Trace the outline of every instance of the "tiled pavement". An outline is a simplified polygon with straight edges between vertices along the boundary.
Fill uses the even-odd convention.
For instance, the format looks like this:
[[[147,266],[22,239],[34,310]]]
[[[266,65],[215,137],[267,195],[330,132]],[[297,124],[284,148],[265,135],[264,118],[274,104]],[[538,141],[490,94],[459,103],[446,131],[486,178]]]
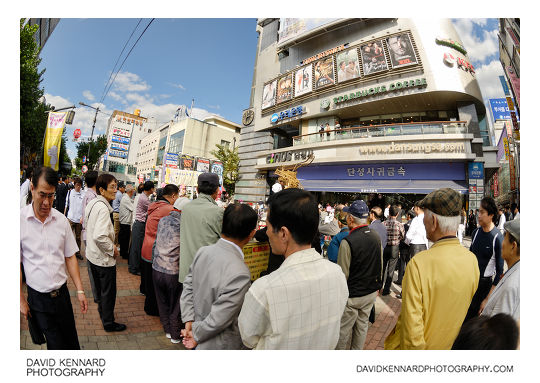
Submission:
[[[117,333],[108,333],[104,331],[97,310],[97,306],[94,302],[89,282],[86,261],[79,261],[79,265],[82,281],[88,301],[88,312],[84,315],[80,313],[80,307],[75,293],[76,289],[71,280],[68,280],[68,287],[70,292],[81,349],[92,350],[104,349],[111,350],[186,350],[182,344],[173,344],[166,338],[158,317],[149,316],[143,311],[144,301],[144,296],[139,293],[140,277],[130,274],[127,269],[127,260],[117,259],[117,297],[115,309],[116,320],[127,325],[127,330]],[[400,288],[393,284],[391,294],[384,297],[378,296],[376,300],[376,319],[374,324],[370,324],[368,331],[364,348],[371,350],[384,350],[384,340],[394,327],[401,309],[401,301],[394,296],[400,292]],[[27,321],[21,317],[20,348],[26,350],[46,349],[46,344],[39,346],[32,343],[28,332]],[[464,245],[469,247],[470,239],[466,237]]]

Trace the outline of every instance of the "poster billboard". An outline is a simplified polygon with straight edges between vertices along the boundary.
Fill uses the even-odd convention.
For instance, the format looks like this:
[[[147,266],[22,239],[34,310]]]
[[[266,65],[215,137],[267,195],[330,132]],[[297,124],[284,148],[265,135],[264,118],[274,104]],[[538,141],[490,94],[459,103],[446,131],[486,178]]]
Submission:
[[[280,18],[278,33],[278,45],[282,46],[291,41],[315,31],[322,27],[339,20],[340,19],[334,18]]]
[[[216,160],[211,162],[210,172],[213,173],[218,174],[219,177],[219,181],[220,185],[223,185],[223,163],[220,161],[219,161]]]
[[[512,89],[514,93],[514,95],[518,105],[519,105],[520,101],[520,80],[514,70],[511,66],[507,66],[506,69],[507,75],[511,84]]]
[[[295,97],[308,93],[312,91],[312,68],[314,67],[310,64],[300,69],[295,72]]]
[[[193,156],[187,155],[182,155],[180,165],[181,163],[181,168],[187,170],[194,170],[195,160]]]
[[[292,99],[292,88],[293,82],[292,77],[292,73],[289,74],[279,79],[277,85],[277,103],[281,103]]]
[[[165,163],[166,167],[169,167],[174,169],[178,168],[179,155],[174,153],[166,153],[165,159]]]
[[[391,62],[393,68],[401,67],[409,65],[417,64],[417,60],[414,51],[410,37],[406,32],[404,34],[392,36],[386,39],[386,41],[389,51]]]
[[[336,55],[336,59],[338,68],[337,77],[339,83],[344,82],[356,78],[360,77],[359,61],[358,57],[358,53],[355,47],[349,50],[342,52]]]
[[[49,112],[44,142],[43,159],[43,165],[51,168],[57,172],[59,168],[59,158],[61,143],[61,141],[66,119],[66,112]]]
[[[498,149],[496,157],[496,161],[498,162],[502,159],[508,160],[509,150],[509,145],[507,131],[506,129],[503,129],[501,136],[498,143]]]
[[[111,143],[111,148],[117,150],[128,151],[129,147],[128,145],[117,143]]]
[[[111,137],[111,141],[117,143],[124,144],[128,145],[130,141],[129,138],[114,135]]]
[[[510,110],[509,105],[506,98],[497,98],[495,99],[489,99],[491,109],[494,120],[510,120],[511,118]],[[513,99],[510,98],[510,102],[511,102],[513,106]]]
[[[196,171],[201,172],[209,172],[210,166],[210,160],[202,158],[197,158],[196,165]]]
[[[265,271],[268,267],[268,263],[270,251],[270,246],[268,242],[252,242],[247,244],[243,247],[244,259],[245,264],[249,268],[252,282],[259,278],[262,271]]]
[[[368,75],[374,73],[380,72],[388,69],[382,41],[378,40],[361,46],[360,50],[361,54],[363,67],[364,75]]]
[[[271,82],[264,85],[263,92],[262,109],[264,109],[272,106],[275,105],[277,80],[275,80]]]
[[[315,89],[320,89],[330,85],[335,85],[334,64],[334,60],[332,56],[323,59],[316,62],[314,67],[314,71]]]
[[[476,180],[482,179],[483,181],[484,175],[484,164],[480,162],[470,162],[468,168],[469,172],[469,179],[478,179]]]

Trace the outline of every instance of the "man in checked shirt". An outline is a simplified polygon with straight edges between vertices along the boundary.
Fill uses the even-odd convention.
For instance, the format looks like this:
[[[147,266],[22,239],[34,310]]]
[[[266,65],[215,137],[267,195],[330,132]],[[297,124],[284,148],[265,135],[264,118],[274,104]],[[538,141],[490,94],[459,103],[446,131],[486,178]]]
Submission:
[[[382,295],[385,296],[390,294],[390,288],[392,283],[393,275],[399,256],[399,244],[405,235],[403,224],[396,219],[401,209],[396,205],[392,205],[389,210],[389,219],[383,222],[383,223],[387,229],[387,244],[383,251],[386,278],[383,289]]]

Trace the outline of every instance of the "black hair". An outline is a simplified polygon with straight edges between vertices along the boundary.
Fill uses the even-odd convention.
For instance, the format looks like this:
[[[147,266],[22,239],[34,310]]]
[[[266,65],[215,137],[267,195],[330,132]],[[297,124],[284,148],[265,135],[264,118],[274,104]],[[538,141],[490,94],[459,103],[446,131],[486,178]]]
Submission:
[[[398,214],[400,210],[398,206],[396,205],[392,205],[389,210],[389,215],[393,217],[396,217]]]
[[[31,167],[27,167],[27,168],[25,172],[25,178],[30,179],[32,178],[33,174],[33,168]]]
[[[137,193],[140,194],[143,192],[144,188],[144,183],[140,183],[137,188]]]
[[[219,186],[213,185],[206,181],[202,181],[198,186],[198,192],[203,194],[212,195],[215,193]]]
[[[112,175],[107,173],[102,173],[104,174],[99,175],[96,181],[96,193],[101,196],[99,188],[103,188],[105,190],[107,190],[109,184],[114,181],[116,182],[116,178]]]
[[[517,203],[512,203],[510,208],[512,212],[516,210],[515,209],[519,206],[517,206]]]
[[[407,215],[411,217],[411,218],[415,218],[416,216],[416,214],[412,209],[408,211]]]
[[[75,177],[74,179],[73,177],[73,185],[77,184],[77,183],[81,185],[82,187],[82,181],[79,177]]]
[[[268,205],[269,211],[266,219],[272,224],[275,233],[282,227],[287,227],[297,245],[307,245],[311,243],[318,230],[319,216],[316,199],[310,192],[295,188],[288,188],[272,195],[268,200]]]
[[[179,187],[173,184],[168,184],[163,188],[162,192],[163,196],[171,196],[179,193]]]
[[[152,190],[155,186],[153,182],[149,180],[144,183],[143,189],[144,191],[148,191]]]
[[[87,172],[85,176],[85,181],[88,187],[90,188],[95,186],[98,176],[98,172],[94,170],[91,170]]]
[[[519,338],[519,330],[516,321],[508,314],[501,313],[493,316],[494,317],[480,316],[472,319],[464,323],[452,347],[453,350],[516,350]]]
[[[481,207],[485,210],[486,210],[488,215],[493,215],[492,220],[493,222],[497,222],[498,212],[497,206],[495,200],[491,197],[484,197],[481,201]]]
[[[58,173],[51,168],[49,167],[41,167],[33,174],[32,179],[32,183],[35,189],[36,187],[37,189],[38,183],[40,178],[43,177],[46,183],[51,186],[56,186],[59,180]]]
[[[222,224],[222,234],[228,237],[240,240],[246,239],[252,230],[256,228],[258,217],[253,208],[246,204],[235,203],[228,205],[224,212]]]
[[[381,208],[378,206],[374,206],[370,211],[370,213],[374,214],[375,218],[379,220],[381,220],[383,216],[383,212]]]

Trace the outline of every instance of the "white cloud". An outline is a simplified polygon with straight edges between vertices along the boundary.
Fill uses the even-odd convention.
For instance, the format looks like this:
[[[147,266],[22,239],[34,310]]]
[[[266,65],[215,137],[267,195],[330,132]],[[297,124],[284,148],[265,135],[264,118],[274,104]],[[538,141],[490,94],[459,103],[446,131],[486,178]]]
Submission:
[[[503,89],[498,76],[504,76],[504,72],[502,66],[498,60],[494,60],[486,64],[475,68],[476,73],[476,77],[478,81],[481,91],[483,99],[486,100],[492,98],[503,98],[505,97]]]
[[[118,101],[122,101],[123,99],[124,98],[117,93],[113,91],[111,91],[107,94],[115,100]]]
[[[128,72],[120,72],[116,77],[113,87],[116,91],[123,92],[133,92],[146,91],[152,88],[143,80],[136,74]]]
[[[185,87],[181,84],[169,83],[167,83],[173,87],[178,88],[182,90],[185,90]]]
[[[95,99],[94,95],[88,90],[84,90],[82,94],[88,101],[94,101]]]
[[[479,38],[474,35],[474,26],[475,24],[483,28],[483,27],[487,26],[487,19],[454,19],[453,23],[468,53],[469,58],[473,61],[483,62],[491,56],[494,55],[498,55],[499,48],[498,43],[498,33],[497,29],[489,30],[482,30],[481,37]]]

